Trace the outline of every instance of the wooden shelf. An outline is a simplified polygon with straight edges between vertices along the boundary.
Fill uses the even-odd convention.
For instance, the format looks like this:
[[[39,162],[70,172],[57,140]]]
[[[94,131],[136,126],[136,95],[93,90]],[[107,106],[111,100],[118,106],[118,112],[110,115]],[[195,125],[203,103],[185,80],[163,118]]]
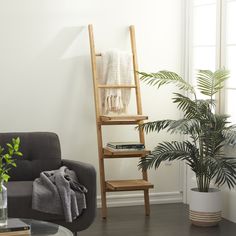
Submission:
[[[104,158],[130,158],[135,157],[133,158],[145,156],[151,153],[150,152],[150,151],[145,149],[139,150],[124,150],[126,151],[119,150],[115,150],[108,148],[110,147],[104,147],[103,150]]]
[[[146,190],[152,188],[153,188],[153,184],[152,184],[145,180],[141,179],[138,179],[134,180],[114,180],[106,181],[106,187],[107,191],[129,191],[142,190]]]
[[[136,124],[141,121],[149,119],[148,118],[148,116],[138,115],[122,116],[108,116],[102,115],[104,116],[100,116],[100,120],[102,124],[106,125],[125,124]]]
[[[102,119],[100,120],[104,121],[108,121],[123,120],[133,120],[137,121],[146,120],[148,119],[148,116],[140,115],[136,115],[120,116],[115,116],[111,115],[109,116],[103,115],[99,117]]]

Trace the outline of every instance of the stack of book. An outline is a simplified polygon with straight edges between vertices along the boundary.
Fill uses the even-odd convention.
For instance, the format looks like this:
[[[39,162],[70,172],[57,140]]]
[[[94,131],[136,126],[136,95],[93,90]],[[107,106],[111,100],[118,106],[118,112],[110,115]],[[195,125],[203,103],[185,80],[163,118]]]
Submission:
[[[145,149],[145,145],[143,143],[137,142],[108,142],[107,145],[108,148],[113,150],[120,151],[128,151],[143,150]]]
[[[12,219],[8,219],[8,222],[6,226],[4,226],[0,227],[0,236],[27,236],[31,235],[30,230],[30,225],[27,224],[22,221],[23,220],[13,218]]]

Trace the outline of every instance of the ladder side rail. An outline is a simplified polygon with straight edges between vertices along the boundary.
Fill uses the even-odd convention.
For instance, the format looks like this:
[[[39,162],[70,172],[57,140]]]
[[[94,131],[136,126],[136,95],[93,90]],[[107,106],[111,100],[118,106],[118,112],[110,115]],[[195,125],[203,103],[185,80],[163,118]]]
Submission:
[[[94,39],[93,26],[91,25],[88,26],[89,31],[89,35],[90,49],[91,59],[92,67],[93,85],[94,94],[94,98],[96,113],[96,121],[99,122],[100,120],[100,115],[99,100],[98,85],[97,70],[96,59],[95,46]]]
[[[133,57],[133,61],[134,77],[136,88],[136,99],[137,113],[140,115],[142,115],[142,107],[141,98],[140,85],[139,76],[137,72],[138,70],[138,66],[137,53],[136,46],[135,29],[133,25],[131,25],[130,28],[130,33],[131,45]],[[145,209],[146,215],[150,215],[150,210],[149,193],[148,189],[146,190],[144,190],[144,195]],[[145,142],[144,131],[140,129],[139,132],[139,134],[140,142],[145,144]],[[148,177],[147,172],[148,171],[144,170],[142,172],[143,179],[147,181],[148,181]],[[140,125],[144,123],[141,120],[138,124]]]
[[[133,61],[134,79],[136,87],[136,98],[137,104],[136,102],[137,109],[137,113],[138,115],[142,115],[142,106],[141,99],[140,86],[139,77],[137,73],[138,69],[137,53],[136,46],[135,29],[133,25],[131,25],[129,29],[130,29],[131,48],[132,50],[133,57]]]
[[[99,99],[98,82],[97,71],[96,58],[95,47],[93,30],[93,26],[90,24],[88,27],[89,32],[90,50],[91,56],[92,70],[93,80],[94,98],[96,113],[96,124],[97,134],[98,150],[99,160],[100,180],[101,195],[102,209],[102,218],[106,219],[107,213],[106,192],[105,173],[104,163],[103,154],[103,149],[102,132],[102,128],[100,120],[100,114]]]

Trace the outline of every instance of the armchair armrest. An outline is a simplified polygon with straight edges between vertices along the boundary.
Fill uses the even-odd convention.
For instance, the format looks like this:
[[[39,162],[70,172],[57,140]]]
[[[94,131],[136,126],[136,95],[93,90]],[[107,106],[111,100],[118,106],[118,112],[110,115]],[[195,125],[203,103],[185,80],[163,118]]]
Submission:
[[[85,163],[78,161],[63,159],[62,161],[62,165],[64,165],[75,172],[79,180],[79,182],[89,188],[91,186],[96,189],[96,171],[94,167],[90,164]]]
[[[96,213],[96,171],[94,167],[90,164],[85,163],[78,161],[63,159],[62,161],[62,165],[64,165],[75,172],[78,178],[79,182],[83,185],[88,189],[88,193],[86,195],[86,200],[87,208],[84,212],[81,217],[79,217],[81,225],[72,224],[71,227],[75,233],[77,230],[82,230],[88,227],[93,221],[95,217]],[[86,217],[87,221],[84,221]],[[81,221],[83,221],[83,225],[82,223]]]

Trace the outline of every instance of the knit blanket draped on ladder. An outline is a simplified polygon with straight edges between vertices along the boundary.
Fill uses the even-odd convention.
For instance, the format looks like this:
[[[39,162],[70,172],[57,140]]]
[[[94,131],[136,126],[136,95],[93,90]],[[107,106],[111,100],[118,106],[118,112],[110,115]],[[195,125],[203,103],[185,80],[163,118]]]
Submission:
[[[102,74],[100,83],[107,85],[131,85],[133,82],[133,73],[132,54],[131,52],[121,51],[114,49],[102,53]],[[130,101],[131,92],[130,88],[110,88],[104,89],[101,93],[101,98],[102,104],[103,114],[107,114],[110,112],[118,113],[118,114],[127,112],[127,108]]]

